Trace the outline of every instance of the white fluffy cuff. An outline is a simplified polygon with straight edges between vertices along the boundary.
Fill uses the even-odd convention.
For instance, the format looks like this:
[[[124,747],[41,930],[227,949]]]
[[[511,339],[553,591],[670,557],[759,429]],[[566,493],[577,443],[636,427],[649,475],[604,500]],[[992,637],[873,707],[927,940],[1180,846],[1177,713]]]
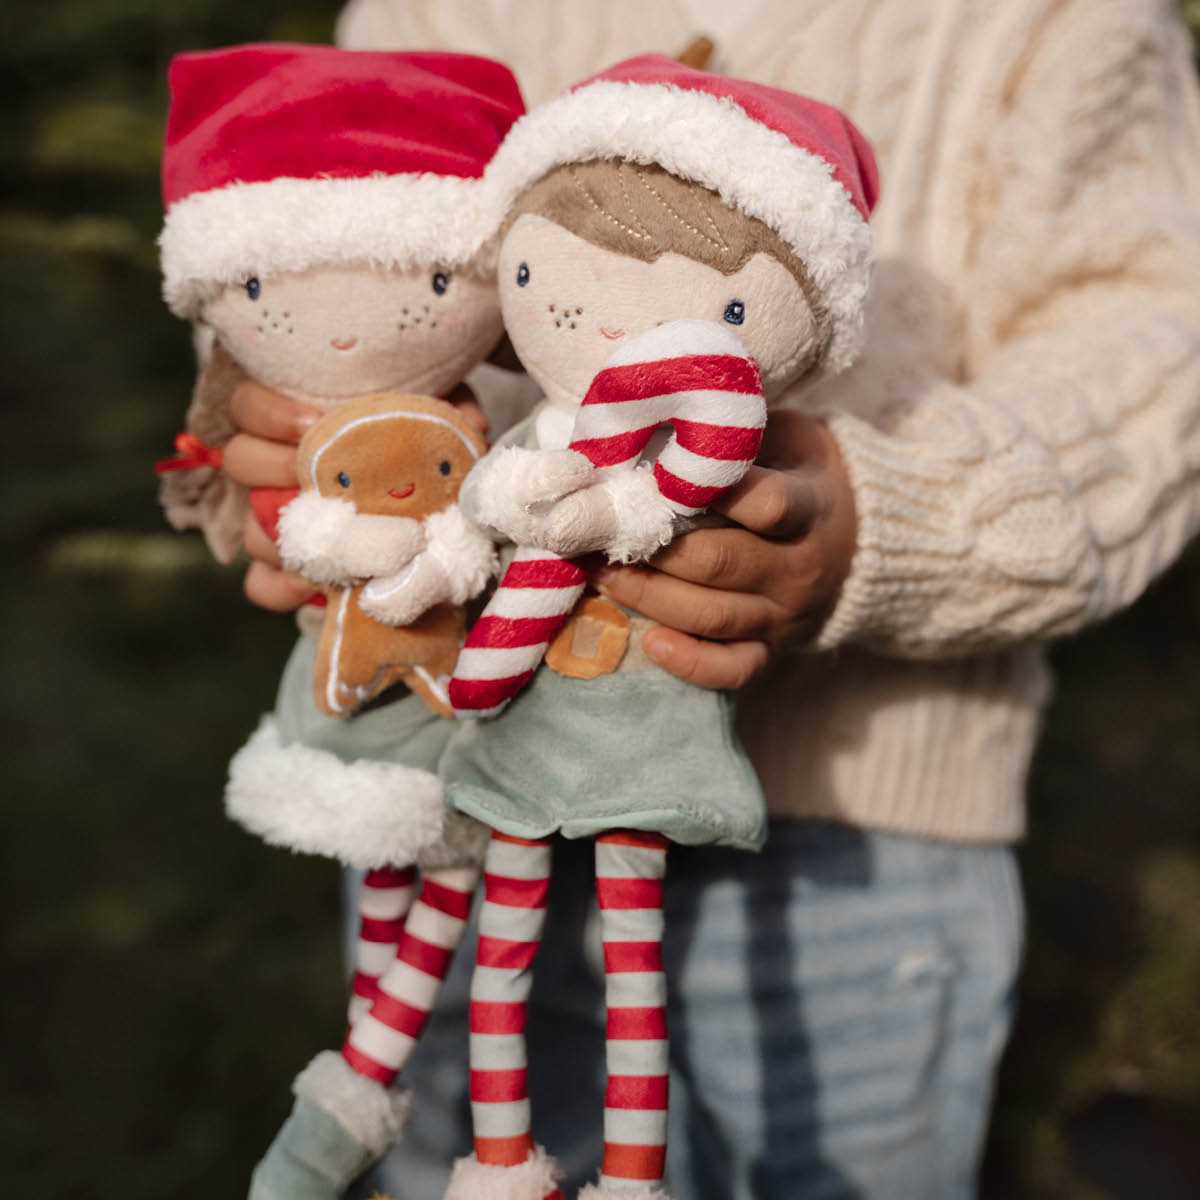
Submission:
[[[616,535],[606,551],[610,562],[644,561],[673,539],[677,513],[659,491],[650,467],[647,463],[633,470],[623,469],[610,474],[600,485],[611,500],[616,518]]]
[[[226,811],[230,817],[271,844],[334,858],[349,866],[365,869],[412,864],[421,853],[441,844],[447,826],[442,781],[429,772],[397,764],[362,759],[348,764],[329,752],[294,743],[283,744],[273,717],[268,716],[232,759],[225,794]]]
[[[321,1051],[298,1076],[293,1083],[293,1094],[309,1101],[329,1114],[377,1158],[400,1140],[411,1110],[411,1096],[408,1091],[388,1089],[356,1072],[337,1051]]]
[[[279,543],[284,565],[315,583],[345,586],[358,580],[396,572],[424,546],[424,535],[420,523],[409,518],[359,513],[353,503],[339,498],[323,497],[312,491],[297,496],[280,512]]]
[[[650,1184],[639,1184],[631,1187],[607,1188],[600,1184],[587,1184],[577,1193],[577,1200],[671,1200],[670,1196],[658,1185]]]
[[[541,1147],[537,1147],[524,1163],[514,1166],[481,1164],[474,1155],[456,1160],[443,1200],[542,1200],[554,1190],[560,1176],[556,1163]]]
[[[480,523],[498,531],[518,544],[536,544],[542,521],[543,507],[590,482],[594,469],[586,456],[571,450],[535,450],[513,445],[494,449],[473,468],[464,487],[464,492],[470,496],[470,515]]]
[[[454,604],[462,604],[480,593],[498,569],[498,556],[492,540],[479,528],[468,520],[459,506],[455,504],[429,516],[424,523],[428,553],[442,566],[449,582],[449,593],[445,599]]]

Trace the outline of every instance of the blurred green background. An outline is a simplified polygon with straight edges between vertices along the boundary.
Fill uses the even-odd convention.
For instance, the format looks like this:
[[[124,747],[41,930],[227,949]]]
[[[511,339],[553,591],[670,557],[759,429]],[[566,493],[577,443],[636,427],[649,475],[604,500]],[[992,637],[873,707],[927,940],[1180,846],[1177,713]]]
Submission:
[[[329,40],[336,0],[5,0],[0,18],[0,262],[0,394],[10,421],[0,515],[4,548],[3,727],[6,798],[2,808],[3,1084],[0,1106],[3,1194],[136,1200],[242,1196],[248,1171],[289,1106],[288,1080],[316,1047],[336,1043],[342,1024],[337,876],[330,864],[268,850],[224,822],[219,799],[227,759],[269,704],[293,626],[242,601],[239,569],[213,566],[198,538],[166,532],[156,505],[152,460],[169,452],[193,375],[188,331],[161,305],[154,241],[161,218],[157,187],[166,62],[175,51],[259,39]],[[1060,690],[1033,779],[1032,833],[1021,853],[1030,909],[1030,946],[1016,1037],[1005,1062],[985,1174],[988,1197],[1167,1200],[1200,1195],[1200,559],[1194,551],[1126,616],[1057,650]],[[1200,27],[1200,1],[1183,8]]]

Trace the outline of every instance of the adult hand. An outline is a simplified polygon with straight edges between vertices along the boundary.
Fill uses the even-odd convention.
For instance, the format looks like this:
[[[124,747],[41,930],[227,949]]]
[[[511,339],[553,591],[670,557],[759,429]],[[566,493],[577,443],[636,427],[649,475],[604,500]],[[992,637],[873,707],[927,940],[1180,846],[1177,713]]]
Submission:
[[[856,542],[857,527],[853,494],[839,449],[823,422],[798,410],[780,409],[770,414],[759,463],[714,508],[736,524],[730,527],[696,529],[678,538],[644,566],[605,567],[596,577],[603,594],[661,623],[643,636],[643,647],[648,656],[673,675],[703,687],[738,689],[764,668],[773,652],[789,641],[811,639],[832,610],[849,569]]]

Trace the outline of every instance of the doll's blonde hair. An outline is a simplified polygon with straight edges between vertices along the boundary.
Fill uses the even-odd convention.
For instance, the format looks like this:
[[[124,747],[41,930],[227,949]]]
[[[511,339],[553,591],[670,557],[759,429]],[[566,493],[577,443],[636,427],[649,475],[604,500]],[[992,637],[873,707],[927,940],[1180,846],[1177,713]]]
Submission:
[[[729,275],[736,272],[757,253],[765,253],[782,264],[796,280],[817,324],[817,346],[827,346],[832,326],[827,308],[804,263],[784,240],[762,221],[731,208],[714,192],[700,184],[678,178],[656,164],[638,164],[612,159],[556,166],[517,198],[506,219],[504,233],[520,215],[535,214],[551,221],[584,240],[610,251],[651,263],[667,251],[679,254]]]

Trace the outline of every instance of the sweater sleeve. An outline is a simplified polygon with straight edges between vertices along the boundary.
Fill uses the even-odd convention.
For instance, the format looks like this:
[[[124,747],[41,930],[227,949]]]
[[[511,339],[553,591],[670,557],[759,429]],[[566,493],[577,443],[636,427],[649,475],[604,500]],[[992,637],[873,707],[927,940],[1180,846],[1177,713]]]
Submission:
[[[941,288],[957,293],[959,353],[915,348],[932,307],[915,300],[922,281],[912,263],[882,257],[867,360],[818,396],[847,463],[858,507],[859,540],[849,579],[818,641],[822,648],[853,642],[887,654],[910,657],[953,656],[1072,632],[1130,603],[1177,555],[1200,521],[1200,115],[1190,41],[1170,6],[1135,0],[1062,4],[1012,68],[1017,82],[992,123],[970,186],[961,188],[961,258],[941,261]]]

